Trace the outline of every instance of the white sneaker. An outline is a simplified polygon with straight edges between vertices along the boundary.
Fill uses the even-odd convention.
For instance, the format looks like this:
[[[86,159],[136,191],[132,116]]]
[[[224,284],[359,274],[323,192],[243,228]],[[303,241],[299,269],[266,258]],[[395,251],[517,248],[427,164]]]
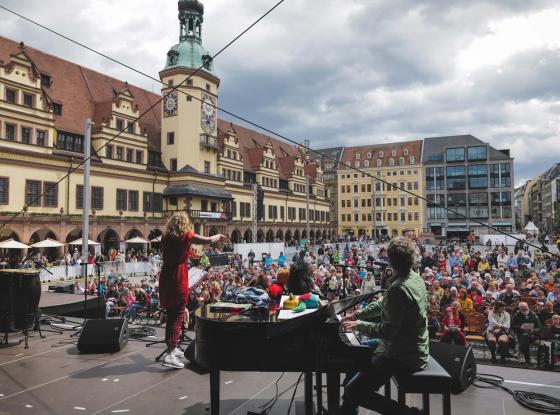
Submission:
[[[178,358],[174,355],[166,354],[164,360],[162,364],[163,366],[172,368],[176,369],[180,369],[184,368],[184,364],[178,360]]]
[[[177,348],[176,348],[172,351],[172,355],[173,355],[179,359],[183,358],[184,357],[184,353],[181,349]]]

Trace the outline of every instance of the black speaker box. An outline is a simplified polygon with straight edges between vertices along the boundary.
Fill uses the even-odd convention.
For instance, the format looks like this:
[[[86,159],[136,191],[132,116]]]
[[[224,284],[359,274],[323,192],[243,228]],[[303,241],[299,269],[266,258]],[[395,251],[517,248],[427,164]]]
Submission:
[[[85,322],[78,340],[77,347],[80,353],[112,353],[120,351],[128,343],[128,323],[126,319],[114,319],[100,320],[92,319]]]
[[[430,345],[430,355],[452,376],[452,393],[457,394],[462,392],[468,388],[475,379],[477,372],[477,367],[472,348],[458,345],[449,344],[441,342],[432,342]]]

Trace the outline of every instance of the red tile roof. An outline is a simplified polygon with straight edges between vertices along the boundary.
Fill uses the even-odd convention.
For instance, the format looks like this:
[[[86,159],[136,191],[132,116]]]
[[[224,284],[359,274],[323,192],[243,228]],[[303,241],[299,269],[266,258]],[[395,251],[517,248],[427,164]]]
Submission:
[[[111,77],[25,45],[23,49],[41,73],[50,74],[52,82],[51,87],[44,89],[50,99],[63,105],[63,116],[55,116],[55,126],[59,130],[83,135],[83,125],[86,117],[98,122],[110,115],[110,106],[118,92],[128,88],[134,97],[134,102],[141,114],[160,99],[159,95]],[[272,145],[278,162],[281,179],[290,177],[294,164],[294,158],[299,152],[297,146],[291,145],[253,130],[218,119],[218,132],[221,137],[233,126],[239,140],[240,152],[244,160],[244,169],[254,171],[262,161],[262,152],[269,141]],[[140,119],[141,128],[148,132],[148,149],[161,152],[161,103],[158,104]],[[11,59],[11,55],[21,52],[20,44],[10,39],[0,36],[0,60],[7,64]]]
[[[410,157],[415,156],[415,164],[420,164],[421,160],[423,140],[412,141],[389,143],[350,147],[345,147],[339,168],[344,170],[344,166],[348,161],[353,167],[356,160],[360,160],[360,168],[364,167],[363,160],[369,160],[370,167],[376,167],[377,159],[383,159],[382,167],[389,167],[389,158],[395,158],[395,166],[398,166],[400,157],[405,157],[405,166],[410,164]],[[395,156],[391,156],[394,149],[396,152]],[[356,158],[356,153],[360,154],[359,159]],[[405,150],[408,150],[408,156],[405,155]],[[371,158],[368,157],[368,153],[371,153]]]

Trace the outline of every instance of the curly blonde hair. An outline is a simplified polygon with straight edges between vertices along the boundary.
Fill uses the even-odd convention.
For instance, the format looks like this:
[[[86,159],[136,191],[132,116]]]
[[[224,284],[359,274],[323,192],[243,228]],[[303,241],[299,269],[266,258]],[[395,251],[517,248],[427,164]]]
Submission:
[[[184,236],[191,228],[191,224],[190,220],[188,216],[185,212],[179,212],[172,215],[172,216],[168,221],[166,225],[166,233],[169,237],[176,238],[180,238]]]

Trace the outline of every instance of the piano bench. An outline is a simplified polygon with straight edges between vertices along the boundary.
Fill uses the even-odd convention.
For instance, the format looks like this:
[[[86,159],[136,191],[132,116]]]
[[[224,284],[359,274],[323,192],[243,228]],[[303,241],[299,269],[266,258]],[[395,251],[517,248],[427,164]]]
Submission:
[[[430,409],[429,394],[442,394],[443,415],[451,415],[451,389],[452,379],[448,372],[434,359],[430,357],[428,361],[428,367],[424,370],[405,376],[397,376],[393,377],[398,393],[398,403],[405,404],[405,394],[412,393],[422,394],[422,401],[424,414],[429,415]],[[385,386],[385,395],[390,398],[390,380]]]

